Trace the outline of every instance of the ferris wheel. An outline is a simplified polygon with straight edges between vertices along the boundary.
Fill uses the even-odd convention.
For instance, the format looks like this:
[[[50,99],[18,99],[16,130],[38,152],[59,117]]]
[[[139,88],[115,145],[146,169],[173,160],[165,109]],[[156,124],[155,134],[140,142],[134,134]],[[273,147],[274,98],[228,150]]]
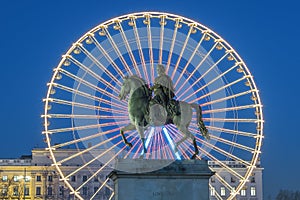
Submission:
[[[239,55],[224,39],[207,27],[190,19],[173,14],[156,12],[140,12],[126,15],[111,19],[97,26],[85,34],[71,46],[54,70],[52,78],[48,85],[48,91],[45,99],[44,122],[44,134],[53,163],[65,183],[77,199],[96,199],[98,195],[104,191],[108,194],[108,199],[112,199],[114,195],[113,188],[105,176],[115,165],[116,160],[121,158],[132,159],[139,158],[144,152],[137,131],[130,131],[126,133],[127,138],[132,144],[131,149],[123,143],[120,133],[120,129],[129,123],[127,107],[127,101],[121,101],[118,97],[124,76],[136,75],[144,79],[149,85],[153,84],[154,80],[157,75],[155,70],[157,63],[166,66],[166,72],[173,81],[176,92],[176,99],[191,103],[198,103],[202,108],[203,120],[210,134],[210,139],[206,141],[197,128],[196,116],[194,116],[189,129],[195,136],[199,152],[198,159],[205,159],[214,164],[211,168],[214,172],[214,166],[218,166],[238,180],[236,186],[232,187],[217,171],[214,177],[230,192],[226,199],[232,199],[238,194],[250,177],[258,162],[263,138],[263,120],[262,105],[257,87],[249,70]],[[174,144],[184,136],[172,125],[147,128],[145,132],[147,151],[145,159],[177,160],[190,158],[193,153],[193,147],[190,140],[186,140],[178,147],[178,151],[174,151]],[[84,180],[75,186],[70,178],[82,173],[86,174]],[[227,161],[234,161],[245,167],[244,171],[234,170]],[[71,163],[81,163],[73,171],[65,170],[65,166]],[[82,190],[91,185],[95,186],[87,198],[87,192]],[[224,199],[216,190],[216,199]],[[67,155],[61,154],[61,150],[69,151]]]

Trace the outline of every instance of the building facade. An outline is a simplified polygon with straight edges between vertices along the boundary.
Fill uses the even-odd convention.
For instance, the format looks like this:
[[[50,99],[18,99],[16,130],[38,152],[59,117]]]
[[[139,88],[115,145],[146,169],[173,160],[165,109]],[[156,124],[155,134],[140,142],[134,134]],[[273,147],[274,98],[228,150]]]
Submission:
[[[70,194],[70,190],[64,184],[52,163],[51,158],[46,150],[42,149],[32,149],[32,156],[23,156],[18,159],[0,159],[0,200],[26,199],[36,200],[40,199],[61,200],[69,200],[74,199],[74,195]],[[95,194],[94,199],[105,200],[109,200],[113,191],[112,181],[107,181],[107,175],[111,172],[111,168],[104,168],[98,176],[93,176],[94,172],[99,169],[99,165],[91,166],[87,169],[83,170],[69,177],[69,181],[73,188],[81,187],[79,191],[81,195],[84,199],[89,199]],[[210,180],[210,200],[221,199],[227,199],[231,192],[229,188],[235,189],[240,181],[213,161],[209,161],[209,165],[213,171],[215,171],[221,179],[216,176],[212,176]],[[236,197],[237,200],[262,200],[263,193],[262,188],[262,167],[258,164],[251,175],[249,180]],[[84,164],[84,159],[89,160],[88,154],[82,158],[74,159],[64,164],[61,168],[64,174],[70,174]],[[223,163],[240,174],[246,173],[245,166],[235,161],[224,161]],[[56,150],[61,156],[63,158],[69,155],[72,155],[77,151],[73,149],[66,149],[62,150]],[[81,185],[90,178],[93,179],[82,187]],[[220,181],[222,178],[230,187]],[[101,187],[106,180],[105,187]]]
[[[58,200],[70,200],[74,199],[74,195],[71,194],[69,189],[65,185],[55,168],[52,164],[51,158],[46,150],[38,149],[34,149],[32,152],[32,156],[24,156],[18,159],[0,159],[0,200],[28,199],[35,200],[41,199]],[[92,181],[91,181],[80,189],[81,196],[85,199],[89,199],[96,193],[95,199],[104,200],[108,200],[113,190],[112,181],[108,181],[105,188],[103,190],[99,190],[99,188],[105,180],[107,175],[111,170],[107,168],[103,170],[101,174],[94,176]],[[100,167],[91,165],[89,169],[83,170],[70,177],[70,183],[74,189],[78,187],[90,177],[92,172],[96,171]],[[68,174],[74,172],[78,167],[82,165],[84,161],[81,159],[73,160],[64,164],[61,168],[64,174]],[[62,156],[73,155],[75,150],[66,149],[68,150],[59,150]]]
[[[226,170],[213,161],[209,161],[208,163],[212,170],[216,172],[220,178],[215,177],[217,176],[212,176],[210,180],[210,200],[223,199],[227,199],[230,194],[235,191],[230,191],[236,189],[240,182],[240,179],[239,179],[231,173]],[[237,200],[262,200],[263,198],[262,179],[262,175],[263,169],[260,165],[260,160],[256,166],[251,175],[249,179],[244,186],[240,191],[235,198]],[[246,166],[236,161],[223,161],[223,163],[231,169],[241,175],[245,175],[247,171]],[[226,184],[222,183],[223,180],[226,181]]]

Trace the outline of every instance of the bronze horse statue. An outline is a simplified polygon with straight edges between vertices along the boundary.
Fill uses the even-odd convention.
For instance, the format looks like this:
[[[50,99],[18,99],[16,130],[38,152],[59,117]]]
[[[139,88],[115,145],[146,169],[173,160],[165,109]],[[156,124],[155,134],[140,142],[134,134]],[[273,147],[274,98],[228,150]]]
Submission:
[[[189,104],[189,103],[183,101],[179,101],[179,105],[180,110],[179,115],[167,116],[166,121],[161,121],[161,124],[152,118],[162,113],[159,109],[151,109],[150,102],[152,98],[152,92],[149,87],[143,79],[135,75],[123,77],[123,82],[119,96],[120,100],[124,100],[128,94],[129,95],[128,106],[128,111],[130,120],[130,124],[122,128],[121,128],[120,132],[122,136],[124,142],[127,146],[132,147],[132,144],[128,142],[124,134],[126,131],[137,130],[140,137],[142,141],[143,147],[144,152],[147,152],[145,144],[145,138],[144,131],[150,126],[161,126],[165,124],[171,123],[175,125],[178,130],[182,132],[184,136],[181,140],[177,142],[175,147],[175,151],[177,151],[177,146],[179,145],[188,138],[192,138],[194,149],[194,155],[190,158],[195,159],[199,152],[196,141],[195,137],[188,129],[189,126],[192,119],[192,108],[196,110],[197,124],[204,138],[209,139],[209,134],[206,128],[202,119],[202,111],[200,105],[193,103]]]

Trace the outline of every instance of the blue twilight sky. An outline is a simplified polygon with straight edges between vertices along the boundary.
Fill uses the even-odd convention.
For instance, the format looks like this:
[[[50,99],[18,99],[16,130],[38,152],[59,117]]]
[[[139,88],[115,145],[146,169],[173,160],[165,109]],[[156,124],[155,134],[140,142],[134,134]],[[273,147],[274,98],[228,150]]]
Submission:
[[[184,16],[195,20],[209,27],[220,35],[233,46],[244,60],[252,73],[259,88],[264,106],[265,128],[265,135],[262,158],[262,164],[264,168],[264,194],[275,196],[280,188],[296,190],[300,188],[299,174],[300,158],[299,154],[300,136],[298,125],[300,108],[299,103],[300,91],[299,87],[300,57],[300,14],[299,10],[300,4],[290,0],[282,1],[257,1],[217,0],[213,1],[191,0],[180,1],[170,0],[144,0],[134,1],[125,0],[119,1],[115,0],[105,1],[96,0],[82,1],[60,1],[56,0],[46,1],[29,0],[25,1],[3,0],[0,3],[0,67],[1,71],[0,86],[0,132],[1,136],[0,157],[18,157],[22,154],[30,154],[31,148],[43,146],[42,127],[42,121],[40,117],[43,111],[42,99],[46,96],[46,84],[51,78],[52,70],[58,63],[71,44],[87,31],[104,21],[117,16],[133,12],[144,11],[157,11],[168,12]]]

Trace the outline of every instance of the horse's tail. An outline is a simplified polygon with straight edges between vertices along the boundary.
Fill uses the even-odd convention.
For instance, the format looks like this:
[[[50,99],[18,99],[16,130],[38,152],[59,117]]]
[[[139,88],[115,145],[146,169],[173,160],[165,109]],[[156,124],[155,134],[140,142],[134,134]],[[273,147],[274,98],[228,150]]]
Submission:
[[[197,124],[199,129],[203,136],[204,137],[207,139],[209,139],[210,138],[209,133],[206,127],[205,126],[205,125],[202,118],[202,110],[201,106],[195,103],[191,103],[190,106],[196,110]]]

